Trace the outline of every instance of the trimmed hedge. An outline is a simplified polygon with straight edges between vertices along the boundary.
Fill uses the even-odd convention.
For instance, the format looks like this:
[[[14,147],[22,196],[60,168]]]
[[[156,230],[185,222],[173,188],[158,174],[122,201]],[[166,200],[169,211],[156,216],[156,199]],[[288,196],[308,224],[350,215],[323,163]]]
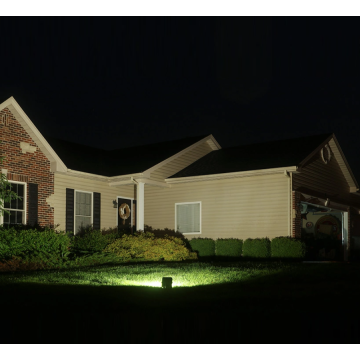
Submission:
[[[305,254],[305,243],[300,240],[288,237],[277,237],[271,240],[271,257],[278,258],[295,258],[300,259],[304,258]]]
[[[244,241],[243,246],[243,257],[254,258],[269,258],[271,255],[271,243],[269,238],[265,237],[266,238],[254,238],[256,239],[249,238]]]
[[[199,257],[211,257],[215,256],[215,242],[213,239],[209,238],[194,238],[189,241],[189,242],[191,249],[198,254]]]
[[[241,257],[242,254],[243,240],[232,238],[224,239],[220,238],[216,240],[215,245],[215,252],[216,256],[231,257]]]
[[[154,234],[147,232],[146,233],[140,232],[133,235],[124,235],[107,246],[104,251],[115,255],[122,260],[139,259],[154,261],[164,260],[167,261],[179,261],[184,260],[197,259],[196,253],[192,252],[186,247],[186,243],[181,239],[166,235],[162,238],[156,238]]]

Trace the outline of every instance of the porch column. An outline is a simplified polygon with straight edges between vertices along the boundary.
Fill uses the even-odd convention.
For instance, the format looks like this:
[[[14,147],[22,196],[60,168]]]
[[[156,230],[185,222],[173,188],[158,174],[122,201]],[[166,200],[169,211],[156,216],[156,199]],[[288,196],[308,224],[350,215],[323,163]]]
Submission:
[[[137,197],[136,222],[136,230],[144,230],[144,182],[138,181],[136,186],[137,190]]]

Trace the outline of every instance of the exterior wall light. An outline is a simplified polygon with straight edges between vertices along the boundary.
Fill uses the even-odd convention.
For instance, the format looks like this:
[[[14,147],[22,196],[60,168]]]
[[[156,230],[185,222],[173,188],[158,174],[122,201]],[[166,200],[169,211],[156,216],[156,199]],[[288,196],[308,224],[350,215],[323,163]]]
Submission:
[[[163,277],[162,280],[162,288],[167,289],[172,289],[172,277]]]
[[[117,208],[117,206],[118,204],[116,200],[113,200],[113,207],[116,208]]]

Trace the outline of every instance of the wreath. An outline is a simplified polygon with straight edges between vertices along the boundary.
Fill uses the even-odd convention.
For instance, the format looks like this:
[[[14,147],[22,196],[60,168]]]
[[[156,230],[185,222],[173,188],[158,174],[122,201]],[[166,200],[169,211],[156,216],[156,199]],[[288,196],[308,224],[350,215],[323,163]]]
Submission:
[[[131,211],[129,205],[125,203],[124,203],[120,205],[119,210],[119,215],[122,220],[123,218],[123,225],[125,225],[125,220],[129,218],[130,214]]]

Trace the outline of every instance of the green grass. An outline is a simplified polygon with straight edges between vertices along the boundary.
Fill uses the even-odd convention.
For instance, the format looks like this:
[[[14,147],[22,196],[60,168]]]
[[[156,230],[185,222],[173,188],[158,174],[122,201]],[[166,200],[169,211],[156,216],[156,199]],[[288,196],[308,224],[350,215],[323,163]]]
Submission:
[[[274,274],[285,269],[286,266],[273,265],[253,264],[241,265],[237,263],[231,264],[213,265],[205,263],[158,263],[154,264],[136,264],[112,266],[102,266],[62,270],[47,270],[5,274],[0,275],[0,284],[13,283],[26,283],[76,285],[95,285],[118,286],[140,286],[161,287],[161,281],[162,277],[169,276],[173,278],[173,287],[191,287],[203,285],[209,285],[229,283],[238,283],[255,277],[259,277]]]
[[[192,307],[196,305],[202,307],[217,305],[221,308],[223,302],[227,302],[228,306],[238,306],[239,301],[250,306],[260,302],[268,303],[281,300],[292,306],[296,301],[304,308],[311,308],[316,301],[331,307],[331,303],[360,301],[360,264],[314,264],[267,262],[201,263],[179,263],[134,263],[111,266],[101,266],[84,268],[4,273],[0,274],[0,288],[6,288],[0,303],[10,303],[14,297],[19,304],[29,291],[34,294],[31,301],[44,303],[43,298],[50,296],[54,302],[66,301],[86,296],[89,303],[103,304],[114,299],[125,306],[159,307],[166,306]],[[169,291],[161,289],[161,280],[164,276],[173,278],[173,290]]]

